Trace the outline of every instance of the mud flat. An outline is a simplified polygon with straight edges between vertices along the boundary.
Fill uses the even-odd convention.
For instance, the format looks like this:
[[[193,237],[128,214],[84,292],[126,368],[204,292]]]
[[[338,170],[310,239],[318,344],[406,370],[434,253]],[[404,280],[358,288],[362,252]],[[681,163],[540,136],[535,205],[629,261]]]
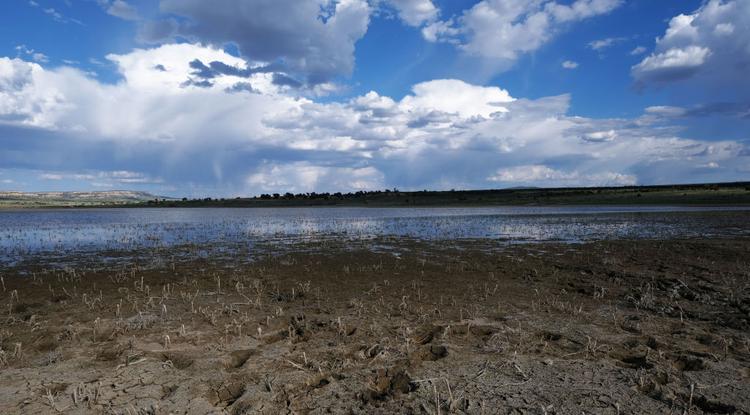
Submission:
[[[0,413],[111,413],[126,414],[287,413],[654,414],[750,413],[750,239],[731,239],[597,242],[584,244],[507,245],[489,242],[428,243],[399,239],[356,245],[330,243],[323,249],[300,249],[248,260],[243,256],[198,258],[168,249],[115,262],[90,255],[60,266],[32,256],[2,269],[0,344]]]

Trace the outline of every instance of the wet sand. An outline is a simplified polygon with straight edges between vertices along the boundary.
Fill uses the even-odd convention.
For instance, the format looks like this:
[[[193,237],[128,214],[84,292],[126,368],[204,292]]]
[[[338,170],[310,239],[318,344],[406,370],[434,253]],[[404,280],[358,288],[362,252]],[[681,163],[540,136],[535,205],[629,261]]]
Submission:
[[[735,239],[599,242],[583,244],[504,245],[488,242],[429,243],[389,239],[390,250],[371,250],[377,241],[357,246],[331,244],[315,251],[298,251],[246,261],[234,256],[198,258],[164,249],[149,255],[113,262],[89,257],[63,268],[30,257],[3,271],[0,293],[3,323],[0,328],[0,413],[110,413],[127,414],[286,413],[655,414],[750,413],[750,239]]]

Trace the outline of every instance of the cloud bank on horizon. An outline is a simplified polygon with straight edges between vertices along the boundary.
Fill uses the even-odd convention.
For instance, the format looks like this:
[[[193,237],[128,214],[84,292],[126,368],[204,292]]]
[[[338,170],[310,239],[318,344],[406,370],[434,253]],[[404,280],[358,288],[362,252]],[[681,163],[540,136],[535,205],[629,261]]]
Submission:
[[[132,44],[85,62],[56,55],[29,39],[4,39],[14,50],[0,58],[0,190],[108,189],[130,188],[171,195],[244,195],[270,192],[351,191],[389,188],[414,189],[487,188],[522,186],[590,186],[750,180],[750,83],[745,80],[750,64],[750,2],[743,0],[709,0],[683,10],[685,2],[674,2],[660,12],[671,14],[667,24],[654,15],[657,34],[607,32],[610,25],[596,26],[599,19],[622,19],[639,1],[607,0],[480,0],[461,8],[431,0],[179,0],[161,0],[156,9],[135,1],[95,0],[85,15],[92,19],[117,19]],[[44,22],[53,30],[62,24],[85,30],[92,24],[76,16],[76,6],[50,11],[44,0],[14,2],[11,10]],[[576,108],[578,96],[595,102],[611,85],[599,77],[611,73],[621,77],[616,115],[602,113],[596,106]],[[445,63],[444,73],[418,66],[421,59]],[[401,50],[414,67],[391,67]],[[487,82],[475,82],[477,70],[489,77]],[[550,71],[539,75],[537,67],[547,65]],[[88,54],[83,45],[73,53]],[[404,35],[410,39],[393,46]]]

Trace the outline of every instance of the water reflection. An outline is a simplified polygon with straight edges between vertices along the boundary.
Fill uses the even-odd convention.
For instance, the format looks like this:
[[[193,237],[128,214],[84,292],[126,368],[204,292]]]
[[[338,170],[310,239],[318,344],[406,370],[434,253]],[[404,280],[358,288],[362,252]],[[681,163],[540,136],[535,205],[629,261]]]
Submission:
[[[383,236],[406,237],[431,240],[454,239],[496,239],[514,242],[537,241],[566,241],[571,242],[606,239],[695,237],[706,236],[737,236],[750,234],[750,213],[747,208],[740,208],[610,207],[576,207],[413,208],[300,208],[266,209],[102,209],[0,211],[0,256],[5,261],[16,259],[20,256],[42,253],[84,252],[165,247],[189,244],[231,243],[249,249],[258,244],[282,244],[331,239],[365,240]]]

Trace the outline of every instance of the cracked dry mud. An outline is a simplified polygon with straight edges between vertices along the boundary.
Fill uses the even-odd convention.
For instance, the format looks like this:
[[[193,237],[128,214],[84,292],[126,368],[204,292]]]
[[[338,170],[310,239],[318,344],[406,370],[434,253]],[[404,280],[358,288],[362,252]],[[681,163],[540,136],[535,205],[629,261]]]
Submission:
[[[123,414],[296,413],[643,414],[750,413],[750,240],[637,241],[501,246],[486,242],[423,243],[412,241],[389,241],[400,255],[360,248],[330,246],[326,252],[299,252],[266,257],[254,262],[201,259],[176,259],[168,249],[157,253],[150,259],[115,265],[89,258],[64,269],[32,259],[3,270],[2,323],[0,330],[0,414],[111,413]]]

